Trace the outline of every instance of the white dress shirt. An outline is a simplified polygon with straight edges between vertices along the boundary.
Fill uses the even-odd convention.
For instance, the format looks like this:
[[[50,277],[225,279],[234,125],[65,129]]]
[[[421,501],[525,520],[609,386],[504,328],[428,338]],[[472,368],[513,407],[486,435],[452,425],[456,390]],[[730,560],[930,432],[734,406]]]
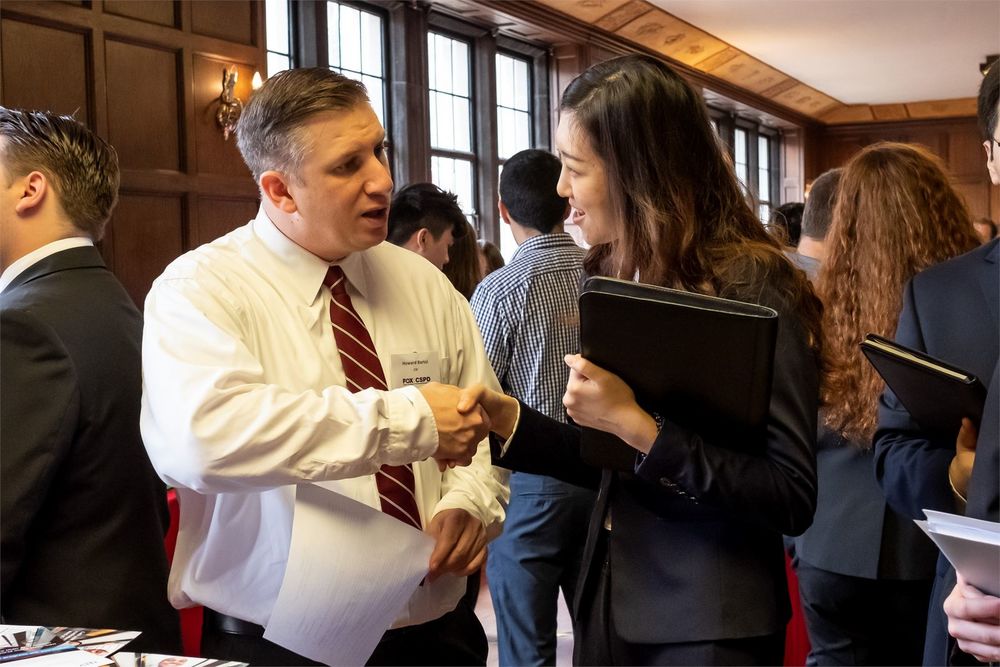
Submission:
[[[500,532],[507,495],[504,475],[491,467],[487,440],[482,442],[471,466],[440,472],[431,456],[437,446],[437,430],[429,407],[417,388],[349,392],[330,322],[330,293],[322,284],[330,265],[287,239],[261,211],[251,223],[176,259],[154,283],[146,300],[143,351],[142,434],[153,465],[164,480],[177,488],[182,512],[168,595],[177,608],[198,604],[265,626],[280,587],[288,557],[296,483],[335,480],[338,492],[377,509],[381,506],[373,473],[383,464],[414,463],[416,495],[423,526],[439,511],[459,507],[482,519],[491,538]],[[409,251],[384,243],[340,261],[354,306],[370,332],[390,387],[399,386],[391,371],[391,355],[418,352],[440,357],[440,381],[463,386],[479,381],[498,388],[469,307],[438,269]],[[465,588],[465,578],[446,576],[417,589],[395,627],[427,622],[453,609]]]
[[[35,264],[45,258],[58,252],[72,248],[90,246],[95,245],[90,237],[71,237],[51,242],[42,246],[12,262],[0,275],[0,294],[13,282],[16,277]]]

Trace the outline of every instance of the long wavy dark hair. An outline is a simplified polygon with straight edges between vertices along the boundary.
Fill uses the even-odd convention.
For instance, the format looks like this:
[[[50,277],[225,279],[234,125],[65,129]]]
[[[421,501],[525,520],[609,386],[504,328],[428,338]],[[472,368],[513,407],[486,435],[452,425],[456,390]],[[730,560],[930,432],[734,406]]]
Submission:
[[[775,288],[799,318],[814,350],[821,351],[820,318],[821,306],[804,274],[793,267],[754,213],[717,138],[701,96],[666,64],[648,55],[632,54],[595,64],[571,82],[563,94],[560,110],[570,112],[604,166],[611,203],[619,221],[619,234],[615,241],[593,247],[585,263],[589,273],[631,279],[637,274],[642,282],[753,301],[765,283]]]
[[[950,183],[941,162],[927,150],[915,145],[884,142],[863,149],[848,162],[842,173],[827,244],[827,255],[818,278],[817,290],[824,304],[823,325],[826,337],[827,372],[821,392],[826,408],[823,415],[824,424],[863,448],[868,448],[877,423],[877,402],[885,383],[864,359],[858,346],[868,332],[891,338],[895,334],[905,283],[922,269],[972,249],[978,245],[969,211]]]

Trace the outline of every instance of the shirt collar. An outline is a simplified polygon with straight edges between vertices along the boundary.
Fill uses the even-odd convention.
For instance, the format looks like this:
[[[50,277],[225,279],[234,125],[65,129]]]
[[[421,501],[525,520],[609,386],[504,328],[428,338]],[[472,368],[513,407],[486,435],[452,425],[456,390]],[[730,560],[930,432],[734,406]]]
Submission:
[[[566,232],[560,232],[558,233],[546,233],[530,237],[523,242],[518,248],[511,260],[512,261],[522,255],[526,255],[539,250],[547,248],[560,247],[577,246],[571,235]]]
[[[14,280],[18,276],[33,265],[49,256],[62,251],[77,247],[94,246],[93,240],[88,237],[71,237],[54,241],[40,247],[14,261],[0,276],[0,292],[4,291]]]
[[[363,253],[353,253],[337,262],[330,263],[306,250],[284,235],[273,223],[261,207],[252,224],[254,233],[262,243],[271,253],[284,270],[285,277],[297,297],[306,304],[312,304],[319,294],[329,267],[333,264],[340,265],[350,284],[365,298],[367,290],[366,274]]]

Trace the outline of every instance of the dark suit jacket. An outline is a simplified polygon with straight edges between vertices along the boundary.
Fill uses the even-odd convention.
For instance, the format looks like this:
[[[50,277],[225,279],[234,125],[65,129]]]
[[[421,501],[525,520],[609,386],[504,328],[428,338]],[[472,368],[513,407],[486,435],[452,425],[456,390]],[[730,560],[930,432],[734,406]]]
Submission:
[[[494,441],[494,463],[512,469],[553,476],[575,484],[600,488],[592,516],[575,607],[577,612],[586,580],[603,564],[594,561],[595,546],[606,515],[610,512],[611,612],[621,639],[638,643],[668,643],[752,637],[782,632],[790,614],[781,534],[800,534],[812,520],[816,497],[815,445],[818,384],[817,363],[794,316],[790,316],[773,294],[766,291],[759,302],[777,308],[780,316],[766,450],[762,456],[739,454],[731,443],[712,443],[667,421],[649,452],[632,474],[596,470],[585,465],[579,455],[580,431],[576,427],[552,421],[522,405],[519,426],[502,458]]]
[[[97,249],[85,246],[58,252],[29,267],[0,296],[0,466],[0,601],[4,623],[140,629],[144,634],[129,647],[175,653],[180,650],[178,616],[167,600],[167,565],[163,539],[168,520],[164,486],[151,467],[139,434],[141,317],[125,290],[106,268]]]
[[[794,540],[796,557],[809,565],[833,573],[872,580],[881,579],[915,581],[933,579],[938,552],[937,548],[909,518],[900,515],[889,507],[875,479],[873,452],[847,440],[829,429],[821,428],[818,443],[817,457],[818,475],[818,501],[813,523],[806,532]]]
[[[995,376],[1000,338],[1000,265],[998,261],[998,239],[985,246],[925,270],[913,278],[906,289],[896,337],[897,342],[928,353],[974,374],[986,383]],[[912,518],[923,518],[923,508],[952,512],[957,511],[948,480],[948,468],[956,450],[954,441],[928,437],[888,389],[880,401],[879,426],[874,438],[876,475],[889,504],[899,513]],[[968,510],[971,516],[979,508],[994,507],[993,514],[978,517],[996,520],[997,388],[993,387],[980,429],[973,480],[969,487],[977,492]],[[955,581],[943,557],[939,561],[937,578],[929,612],[925,664],[946,664],[949,652],[949,642],[941,603]],[[992,474],[993,487],[987,488]]]

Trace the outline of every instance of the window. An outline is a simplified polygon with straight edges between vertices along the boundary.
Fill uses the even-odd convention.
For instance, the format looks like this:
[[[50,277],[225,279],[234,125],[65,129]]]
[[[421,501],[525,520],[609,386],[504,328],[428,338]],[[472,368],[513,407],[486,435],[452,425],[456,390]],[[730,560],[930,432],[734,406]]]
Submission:
[[[771,177],[770,157],[771,151],[771,138],[760,133],[758,140],[757,160],[758,168],[757,186],[758,212],[761,222],[767,224],[772,206]]]
[[[436,32],[428,32],[428,69],[431,176],[436,185],[457,195],[459,203],[465,213],[471,217],[477,214],[474,177],[477,162],[473,147],[472,114],[473,105],[470,60],[470,44]]]
[[[737,178],[742,186],[745,192],[749,192],[748,168],[749,160],[747,140],[747,131],[738,127],[734,129],[733,159]]]
[[[723,146],[731,156],[736,176],[744,192],[751,201],[761,222],[766,223],[773,207],[779,205],[779,156],[780,142],[779,135],[772,129],[730,112],[729,113],[709,106],[710,120]]]
[[[506,159],[520,151],[531,147],[531,134],[532,120],[530,62],[526,59],[498,52],[496,60],[497,134],[499,174]],[[518,248],[509,226],[501,222],[499,228],[500,252],[508,262]]]
[[[270,76],[279,72],[293,67],[292,50],[292,39],[289,0],[265,0],[267,67],[266,76]]]
[[[363,10],[341,2],[328,1],[326,5],[327,17],[327,62],[329,67],[345,75],[363,82],[367,88],[372,106],[381,123],[385,128],[387,116],[384,35],[385,30],[383,19],[379,14]]]

